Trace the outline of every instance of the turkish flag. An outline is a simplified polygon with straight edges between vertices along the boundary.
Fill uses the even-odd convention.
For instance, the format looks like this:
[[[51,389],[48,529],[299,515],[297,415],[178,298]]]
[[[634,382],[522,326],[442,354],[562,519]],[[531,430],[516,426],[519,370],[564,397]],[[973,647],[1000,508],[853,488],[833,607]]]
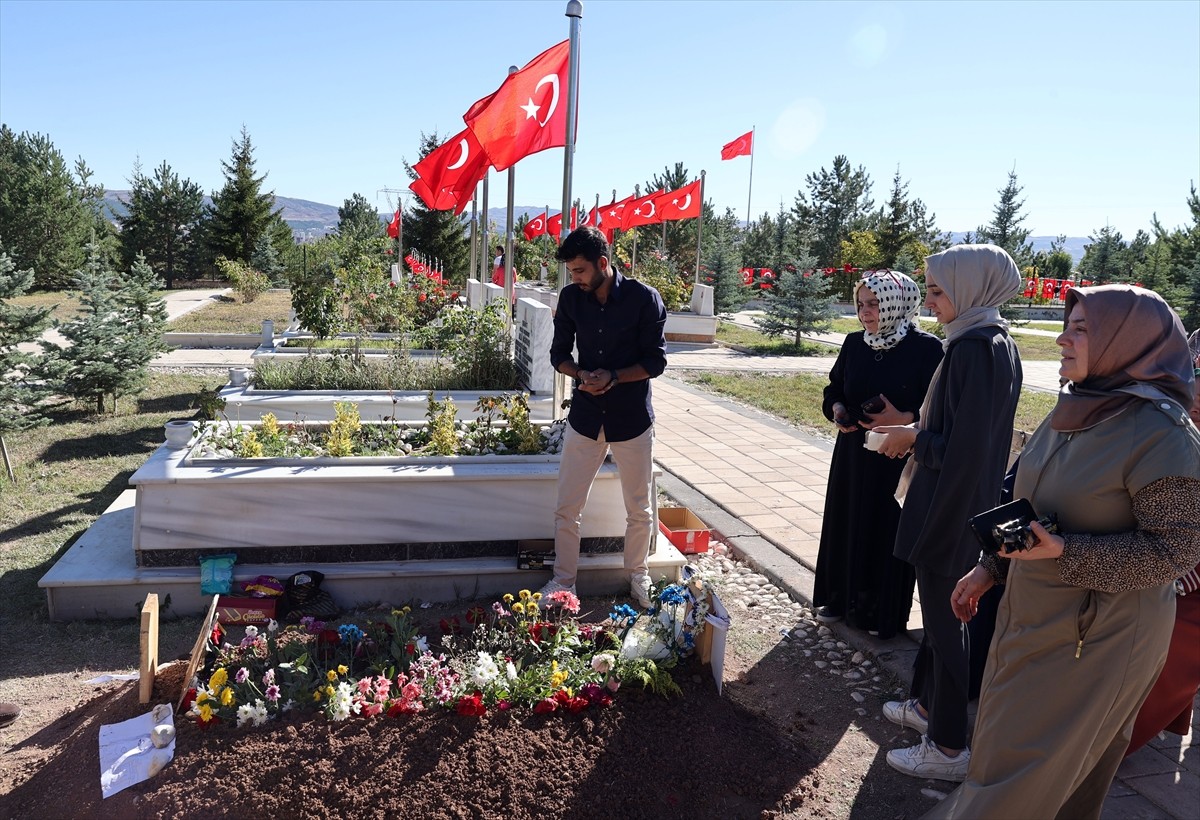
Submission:
[[[1043,279],[1042,288],[1042,297],[1046,299],[1053,299],[1057,285],[1057,280],[1051,278]]]
[[[729,160],[742,155],[748,155],[752,153],[752,149],[753,131],[742,135],[722,147],[721,152],[721,160]]]
[[[469,129],[465,129],[431,152],[414,166],[413,170],[419,177],[409,186],[430,209],[462,211],[476,185],[486,172],[488,165],[487,156]]]
[[[1036,279],[1032,278],[1026,280],[1023,296],[1028,298],[1034,296],[1036,291]]]
[[[1061,300],[1065,300],[1067,293],[1075,284],[1069,280],[1060,280],[1059,287],[1058,298]]]
[[[754,275],[754,268],[746,267],[741,269],[741,273],[743,285],[748,286],[753,283]]]
[[[547,220],[545,214],[540,214],[528,222],[524,229],[524,235],[527,240],[531,241],[536,237],[545,235],[547,231]]]
[[[700,180],[696,179],[693,183],[658,197],[655,201],[657,208],[663,222],[699,217],[701,212],[700,189]]]
[[[562,214],[560,213],[549,217],[547,224],[547,232],[551,235],[558,241],[561,233],[562,219]],[[577,215],[572,208],[572,213],[570,221],[570,226],[569,230],[575,230],[577,226]]]
[[[634,198],[630,196],[622,200],[613,202],[601,208],[600,225],[608,243],[613,243],[615,231],[621,227],[622,216],[626,205]]]
[[[621,229],[625,230],[642,225],[656,224],[662,221],[655,200],[662,195],[663,191],[657,191],[651,194],[635,199],[629,199],[622,213]]]
[[[1089,287],[1093,284],[1092,280],[1081,280],[1081,287]]]
[[[401,213],[398,208],[395,212],[393,219],[387,226],[387,235],[394,239],[398,239],[401,220]]]
[[[569,41],[563,41],[537,56],[519,71],[508,76],[496,92],[477,101],[464,115],[464,120],[498,172],[505,170],[525,156],[553,147],[565,146],[567,133],[566,100],[568,85]]]

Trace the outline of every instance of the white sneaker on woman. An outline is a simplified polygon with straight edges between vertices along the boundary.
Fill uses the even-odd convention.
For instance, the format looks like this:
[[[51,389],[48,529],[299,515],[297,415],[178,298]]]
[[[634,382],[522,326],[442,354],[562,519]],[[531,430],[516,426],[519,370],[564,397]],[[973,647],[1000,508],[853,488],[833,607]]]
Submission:
[[[912,729],[924,734],[928,733],[928,718],[921,716],[916,697],[908,700],[887,702],[882,708],[883,715],[890,721],[902,727]]]
[[[953,782],[962,782],[966,779],[970,758],[970,749],[964,749],[953,757],[947,755],[934,743],[926,735],[922,735],[921,741],[917,746],[889,751],[886,756],[887,762],[896,770],[914,777],[935,779]]]

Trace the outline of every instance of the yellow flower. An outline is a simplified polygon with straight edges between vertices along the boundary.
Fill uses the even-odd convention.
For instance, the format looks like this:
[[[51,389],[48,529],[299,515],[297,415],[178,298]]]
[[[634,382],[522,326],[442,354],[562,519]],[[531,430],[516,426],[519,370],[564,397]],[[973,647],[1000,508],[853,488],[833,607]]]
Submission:
[[[551,665],[551,671],[555,673],[558,669],[558,664],[556,660],[552,660]]]
[[[324,690],[326,695],[329,697],[333,697],[335,693],[334,687],[330,685],[327,685]]]
[[[337,679],[337,673],[335,670],[331,669],[327,671],[327,679],[330,683]]]
[[[348,667],[344,665],[339,665],[337,669],[338,674],[343,676],[348,673]]]
[[[506,593],[502,599],[504,603],[512,603],[515,597],[511,594]]]
[[[410,613],[411,611],[411,607],[406,605],[402,608],[401,612],[406,615]]]
[[[313,700],[317,702],[321,701],[322,694],[320,690],[315,690],[313,693]]]
[[[202,690],[197,693],[194,703],[197,705],[203,704],[210,697],[207,691]]]
[[[235,705],[236,702],[232,688],[227,687],[221,691],[220,697],[220,701],[222,705],[227,707]]]
[[[541,600],[542,596],[541,592],[537,592],[532,594],[532,601],[536,602]]]
[[[526,590],[521,590],[518,594],[519,600],[524,601],[531,599],[531,594],[529,590],[525,589]]]
[[[556,688],[561,687],[567,677],[567,671],[560,671],[551,675],[551,685]]]
[[[525,609],[524,604],[518,601],[512,604],[512,611],[517,614],[524,614]]]
[[[199,713],[202,720],[206,722],[211,721],[213,716],[212,713],[212,706],[206,703],[200,707]]]
[[[208,689],[214,693],[226,684],[228,677],[227,670],[223,667],[219,667],[213,674],[210,679]]]

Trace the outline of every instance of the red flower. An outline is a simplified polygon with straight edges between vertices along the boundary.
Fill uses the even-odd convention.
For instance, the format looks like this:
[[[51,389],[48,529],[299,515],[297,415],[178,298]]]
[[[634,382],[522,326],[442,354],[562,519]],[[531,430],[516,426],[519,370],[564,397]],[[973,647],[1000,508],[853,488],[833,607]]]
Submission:
[[[450,294],[450,299],[452,300],[456,300],[459,296],[459,292],[455,291]]]
[[[553,699],[545,699],[540,701],[535,705],[533,710],[535,714],[547,714],[556,711],[558,707],[558,703]]]
[[[411,655],[416,655],[416,645],[412,642],[407,643],[405,648],[406,654]]]
[[[557,626],[548,622],[536,622],[529,625],[528,630],[533,640],[540,643],[553,637],[557,631]]]
[[[467,610],[465,617],[467,622],[471,624],[478,624],[483,622],[485,618],[485,610],[480,606],[476,606]]]
[[[456,712],[461,715],[470,716],[483,716],[486,712],[486,707],[483,703],[481,693],[476,691],[472,696],[461,696],[456,706]]]
[[[189,688],[185,695],[182,710],[185,712],[190,709],[195,699],[197,692],[196,688]]]
[[[397,287],[397,283],[393,281],[389,281],[388,286],[389,288],[393,288]]]
[[[197,718],[197,726],[202,730],[208,730],[212,724],[219,722],[221,720],[214,714],[207,721],[200,717]]]
[[[439,621],[439,625],[443,634],[457,634],[461,632],[461,623],[457,616],[453,616],[449,619],[444,618]]]
[[[427,299],[427,295],[424,293],[420,293],[418,297],[418,301],[424,303]]]
[[[561,689],[555,693],[554,692],[553,699],[559,703],[565,705],[571,700],[571,696],[566,689]]]
[[[318,643],[327,644],[338,644],[341,640],[339,633],[336,629],[323,629],[318,635]]]
[[[608,708],[612,706],[614,700],[611,695],[606,694],[602,694],[597,701],[600,707],[604,708]]]
[[[589,705],[589,701],[585,698],[576,696],[569,699],[566,703],[566,708],[572,713],[577,713],[587,709]]]

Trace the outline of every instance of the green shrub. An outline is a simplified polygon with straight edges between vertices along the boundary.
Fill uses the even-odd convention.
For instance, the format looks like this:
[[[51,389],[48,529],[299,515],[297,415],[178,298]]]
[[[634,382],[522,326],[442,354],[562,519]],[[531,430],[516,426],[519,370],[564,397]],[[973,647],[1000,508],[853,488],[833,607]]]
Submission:
[[[228,259],[224,257],[219,257],[216,262],[218,269],[230,282],[235,290],[242,298],[245,303],[250,303],[269,288],[270,284],[268,276],[238,261]]]

